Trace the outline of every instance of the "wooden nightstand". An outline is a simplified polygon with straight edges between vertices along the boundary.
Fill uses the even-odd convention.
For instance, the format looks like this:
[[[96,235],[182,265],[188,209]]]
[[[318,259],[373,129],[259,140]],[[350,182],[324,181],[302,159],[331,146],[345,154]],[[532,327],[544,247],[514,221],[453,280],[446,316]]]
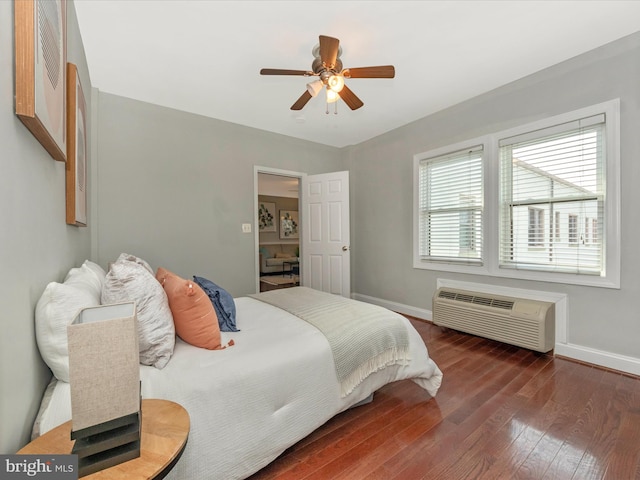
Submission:
[[[171,401],[156,399],[144,399],[142,404],[141,456],[81,478],[90,480],[97,479],[105,480],[114,479],[141,480],[163,478],[171,469],[179,459],[186,445],[190,427],[190,420],[187,411],[180,405]],[[70,439],[71,421],[68,421],[34,440],[16,453],[21,454],[70,454],[74,442]]]

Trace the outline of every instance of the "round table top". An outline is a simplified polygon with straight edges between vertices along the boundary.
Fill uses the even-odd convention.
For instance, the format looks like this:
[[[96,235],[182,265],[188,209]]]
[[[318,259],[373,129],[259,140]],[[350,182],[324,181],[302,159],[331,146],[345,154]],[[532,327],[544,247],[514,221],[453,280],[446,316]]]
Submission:
[[[172,401],[157,399],[143,399],[142,404],[142,425],[140,457],[119,464],[83,477],[83,479],[120,479],[125,478],[129,480],[146,479],[153,479],[169,470],[175,463],[185,448],[190,428],[190,420],[187,411],[180,405]],[[16,453],[21,454],[70,454],[73,446],[74,441],[70,439],[71,420],[37,438]]]

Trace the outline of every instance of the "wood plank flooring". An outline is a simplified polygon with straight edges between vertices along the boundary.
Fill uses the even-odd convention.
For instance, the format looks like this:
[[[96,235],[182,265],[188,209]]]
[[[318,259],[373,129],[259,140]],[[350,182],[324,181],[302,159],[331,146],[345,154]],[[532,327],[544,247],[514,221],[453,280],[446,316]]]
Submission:
[[[440,328],[426,322],[410,319],[423,338],[433,359],[444,373],[442,388],[434,399],[410,380],[401,381],[384,387],[377,392],[372,403],[342,413],[289,449],[271,464],[252,476],[250,480],[365,480],[446,480],[483,479],[640,480],[640,379],[622,374]]]

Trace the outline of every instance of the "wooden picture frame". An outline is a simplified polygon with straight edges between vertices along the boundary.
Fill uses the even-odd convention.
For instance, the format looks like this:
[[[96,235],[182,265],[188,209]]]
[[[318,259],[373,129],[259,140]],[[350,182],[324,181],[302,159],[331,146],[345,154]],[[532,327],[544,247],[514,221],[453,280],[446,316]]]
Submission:
[[[87,222],[87,199],[86,195],[87,177],[87,160],[88,156],[87,139],[86,103],[76,65],[67,63],[67,98],[68,102],[67,109],[67,153],[66,176],[66,223],[71,225],[86,226]]]
[[[15,83],[16,103],[16,114],[46,150],[57,161],[66,161],[66,0],[14,0],[15,57],[16,63]]]

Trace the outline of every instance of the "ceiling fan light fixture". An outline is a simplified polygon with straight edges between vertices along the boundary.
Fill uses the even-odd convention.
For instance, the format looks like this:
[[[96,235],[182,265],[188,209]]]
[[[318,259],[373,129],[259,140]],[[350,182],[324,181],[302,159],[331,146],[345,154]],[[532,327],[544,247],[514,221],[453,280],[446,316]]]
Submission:
[[[344,85],[344,77],[340,75],[333,75],[331,76],[330,76],[327,83],[329,87],[332,91],[337,93],[341,91],[343,89]]]
[[[308,83],[307,86],[307,90],[312,97],[316,97],[323,87],[323,84],[321,80],[316,80],[316,81]]]
[[[384,65],[365,67],[357,67],[344,69],[340,58],[342,51],[339,39],[324,35],[319,35],[319,44],[313,48],[312,53],[314,58],[311,71],[307,70],[301,70],[266,68],[260,70],[260,75],[291,75],[308,77],[312,76],[319,77],[319,80],[308,83],[306,88],[297,100],[291,105],[290,109],[296,111],[303,109],[311,99],[319,94],[322,87],[326,86],[327,114],[329,103],[333,103],[337,109],[338,97],[352,110],[357,110],[365,104],[345,83],[345,79],[356,78],[395,78],[395,67],[391,65]]]
[[[328,87],[327,86],[326,93],[326,102],[329,103],[333,103],[337,101],[340,97],[339,96],[335,91]]]

